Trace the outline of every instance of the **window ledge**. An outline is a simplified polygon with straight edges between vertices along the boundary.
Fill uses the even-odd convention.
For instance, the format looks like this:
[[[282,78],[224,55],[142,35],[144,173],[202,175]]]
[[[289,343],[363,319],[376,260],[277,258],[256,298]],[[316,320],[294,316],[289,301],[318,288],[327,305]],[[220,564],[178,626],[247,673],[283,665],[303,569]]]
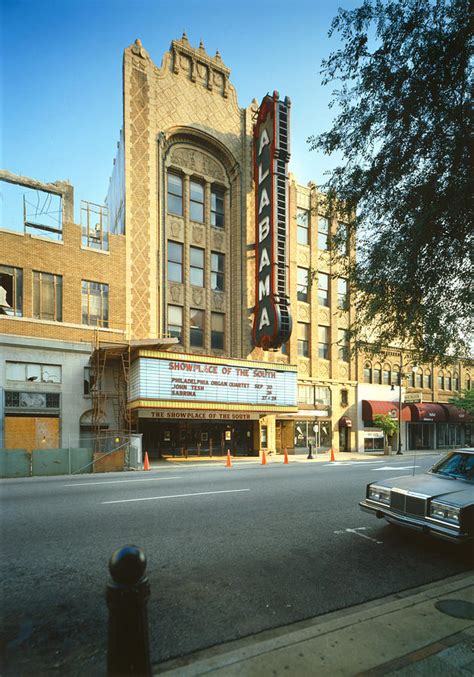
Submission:
[[[98,249],[92,248],[94,247],[89,247],[81,245],[81,249],[82,251],[93,252],[106,255],[110,255],[110,251],[108,250]]]
[[[90,325],[56,321],[44,320],[28,317],[19,317],[3,315],[0,315],[0,321],[5,320],[13,320],[21,322],[28,322],[56,327],[63,327],[87,330],[92,331],[98,330],[99,331],[119,334],[124,335],[126,331],[118,329],[101,327]]]
[[[64,244],[64,240],[53,240],[46,236],[30,234],[28,234],[31,238],[32,239],[41,240],[39,241],[50,243],[55,245],[59,245],[63,246]]]
[[[0,233],[4,233],[8,234],[15,235],[22,237],[24,237],[24,232],[14,231],[16,230],[5,228],[0,228]]]

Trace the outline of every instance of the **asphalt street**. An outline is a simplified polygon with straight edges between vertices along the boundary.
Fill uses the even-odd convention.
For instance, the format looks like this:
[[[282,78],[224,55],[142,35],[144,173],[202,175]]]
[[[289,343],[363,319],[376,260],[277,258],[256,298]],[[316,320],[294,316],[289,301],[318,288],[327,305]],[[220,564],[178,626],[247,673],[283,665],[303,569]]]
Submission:
[[[399,530],[360,511],[358,505],[369,481],[417,472],[431,465],[437,455],[415,459],[411,457],[335,463],[315,463],[192,467],[169,465],[149,472],[10,480],[0,482],[1,498],[0,572],[2,583],[2,675],[75,674],[103,674],[105,665],[107,614],[104,592],[108,576],[107,562],[114,549],[129,542],[141,546],[147,554],[151,596],[148,608],[152,662],[158,662],[206,647],[425,584],[472,568],[471,553],[452,545]]]

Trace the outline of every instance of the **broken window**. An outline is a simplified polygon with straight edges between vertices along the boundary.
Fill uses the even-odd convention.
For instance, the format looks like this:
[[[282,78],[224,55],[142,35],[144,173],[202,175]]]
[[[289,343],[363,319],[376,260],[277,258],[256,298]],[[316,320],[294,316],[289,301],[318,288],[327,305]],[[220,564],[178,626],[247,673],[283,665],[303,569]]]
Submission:
[[[81,215],[82,237],[82,246],[104,251],[108,251],[108,231],[107,208],[104,206],[85,201],[81,201]]]
[[[23,292],[22,279],[22,269],[0,265],[0,314],[6,315],[17,316],[21,317],[23,313],[22,310]]]
[[[58,241],[62,241],[62,198],[59,194],[3,180],[0,183],[0,227],[4,229],[46,237]]]

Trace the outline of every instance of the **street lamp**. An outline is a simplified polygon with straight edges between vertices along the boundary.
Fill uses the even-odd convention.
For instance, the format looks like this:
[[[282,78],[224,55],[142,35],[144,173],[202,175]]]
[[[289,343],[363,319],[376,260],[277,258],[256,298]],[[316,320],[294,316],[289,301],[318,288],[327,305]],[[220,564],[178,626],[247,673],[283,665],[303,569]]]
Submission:
[[[403,455],[402,448],[402,437],[401,433],[402,413],[402,379],[408,375],[403,374],[403,356],[404,355],[400,354],[400,358],[399,385],[398,419],[398,448],[396,454],[399,455]],[[413,362],[412,370],[415,375],[418,370],[418,366]],[[394,390],[394,387],[392,383],[392,390]]]

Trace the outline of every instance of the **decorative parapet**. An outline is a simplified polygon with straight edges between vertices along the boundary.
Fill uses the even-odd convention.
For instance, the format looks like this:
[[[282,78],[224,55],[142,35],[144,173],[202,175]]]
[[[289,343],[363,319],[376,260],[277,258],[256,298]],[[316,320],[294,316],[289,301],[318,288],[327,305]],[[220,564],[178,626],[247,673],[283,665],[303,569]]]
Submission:
[[[170,51],[172,58],[172,71],[176,74],[182,72],[189,77],[192,82],[202,81],[206,86],[209,91],[217,90],[226,99],[229,94],[229,82],[230,70],[223,63],[218,49],[214,57],[209,56],[206,52],[202,40],[198,48],[193,48],[190,44],[185,31],[180,40],[173,40],[170,47]]]

